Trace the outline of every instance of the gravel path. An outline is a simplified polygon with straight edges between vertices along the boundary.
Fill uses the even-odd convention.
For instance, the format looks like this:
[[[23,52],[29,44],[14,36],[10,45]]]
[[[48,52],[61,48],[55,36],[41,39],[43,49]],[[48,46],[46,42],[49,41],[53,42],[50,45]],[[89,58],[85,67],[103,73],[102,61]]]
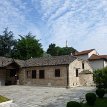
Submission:
[[[28,86],[3,86],[1,87],[0,88],[0,95],[3,95],[11,99],[20,107],[66,107],[66,103],[71,100],[80,101],[82,97],[83,99],[84,97],[87,92],[94,91],[95,88],[93,87],[79,87],[67,89],[65,88],[61,88],[45,87]]]

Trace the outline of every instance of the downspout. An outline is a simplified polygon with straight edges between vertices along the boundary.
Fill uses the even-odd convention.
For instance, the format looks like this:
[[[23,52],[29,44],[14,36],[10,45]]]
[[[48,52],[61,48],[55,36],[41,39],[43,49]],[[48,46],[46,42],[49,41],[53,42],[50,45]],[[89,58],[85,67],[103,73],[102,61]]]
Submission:
[[[67,84],[66,88],[70,88],[69,83],[69,74],[68,65],[66,65],[67,75]]]

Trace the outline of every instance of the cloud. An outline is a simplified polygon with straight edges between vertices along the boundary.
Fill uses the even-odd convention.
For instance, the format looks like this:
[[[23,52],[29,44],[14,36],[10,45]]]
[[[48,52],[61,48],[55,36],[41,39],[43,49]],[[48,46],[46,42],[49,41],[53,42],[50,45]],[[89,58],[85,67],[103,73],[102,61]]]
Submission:
[[[107,38],[106,40],[107,36],[107,25],[102,25],[102,24],[98,26],[97,27],[95,30],[95,31],[90,32],[89,37],[79,43],[80,44],[79,49],[82,50],[83,50],[84,47],[84,49],[91,48],[96,48],[98,51],[99,52],[102,54],[106,53],[105,54],[107,53],[107,46],[106,48]]]
[[[68,42],[68,46],[72,46],[78,50],[82,50],[92,48],[96,48],[101,53],[107,53],[106,42],[107,44],[107,0],[4,0],[0,0],[0,33],[3,28],[8,27],[15,32],[16,36],[18,34],[25,34],[30,31],[31,32],[36,35],[39,35],[36,37],[40,38],[43,45],[45,49],[47,48],[49,44],[53,42],[60,46],[65,46],[66,39]]]
[[[24,2],[21,1],[23,0],[7,0],[3,1],[5,0],[0,0],[0,28],[3,28],[1,29],[0,30],[1,33],[4,29],[4,28],[9,27],[9,30],[12,30],[15,34],[17,39],[19,37],[16,35],[22,34],[26,34],[30,31],[34,33],[37,33],[37,35],[40,35],[40,31],[39,30],[33,23],[28,20],[27,19],[25,15],[26,6]]]
[[[105,37],[107,36],[105,33],[107,29],[107,26],[103,24],[106,23],[107,25],[107,1],[105,0],[93,0],[95,1],[85,0],[64,0],[63,3],[60,1],[47,0],[47,2],[44,2],[44,0],[41,0],[41,6],[42,10],[44,13],[42,14],[45,21],[46,19],[49,30],[50,38],[49,36],[50,43],[53,42],[54,42],[61,46],[65,46],[65,41],[68,40],[69,45],[74,47],[78,49],[78,50],[83,49],[93,48],[93,47],[99,50],[100,50],[101,54],[103,52],[107,52],[106,50],[107,50],[105,46],[106,45],[106,41]],[[102,44],[104,51],[102,51],[101,46],[97,44],[99,43]],[[55,5],[55,2],[58,2],[58,5]],[[104,29],[106,30],[103,30]],[[95,41],[97,42],[94,42]]]
[[[43,13],[43,19],[49,19],[47,18],[51,17],[52,14],[57,11],[57,9],[61,7],[61,4],[63,4],[63,0],[40,0],[41,10]]]

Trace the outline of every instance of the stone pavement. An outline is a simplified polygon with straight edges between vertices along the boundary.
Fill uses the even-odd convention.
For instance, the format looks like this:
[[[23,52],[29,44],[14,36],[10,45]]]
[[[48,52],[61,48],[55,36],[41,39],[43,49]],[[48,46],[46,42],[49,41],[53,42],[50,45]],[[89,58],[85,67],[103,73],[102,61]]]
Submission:
[[[13,100],[15,104],[16,103],[19,107],[66,107],[66,103],[69,101],[73,100],[78,101],[82,100],[82,98],[84,98],[86,93],[91,91],[91,92],[95,90],[95,88],[93,87],[77,87],[68,89],[64,88],[60,88],[46,87],[29,86],[4,86],[0,87],[0,95],[3,95]]]

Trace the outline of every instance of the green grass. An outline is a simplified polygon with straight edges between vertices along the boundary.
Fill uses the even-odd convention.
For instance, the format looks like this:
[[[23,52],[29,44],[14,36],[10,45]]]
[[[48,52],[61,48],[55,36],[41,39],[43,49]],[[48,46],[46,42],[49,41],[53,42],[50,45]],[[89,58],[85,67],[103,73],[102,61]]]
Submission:
[[[104,98],[100,99],[102,98],[97,98],[97,99],[94,106],[90,106],[86,104],[82,104],[82,107],[107,107],[107,98]]]
[[[9,99],[5,97],[0,95],[0,103],[4,102],[9,101]]]

